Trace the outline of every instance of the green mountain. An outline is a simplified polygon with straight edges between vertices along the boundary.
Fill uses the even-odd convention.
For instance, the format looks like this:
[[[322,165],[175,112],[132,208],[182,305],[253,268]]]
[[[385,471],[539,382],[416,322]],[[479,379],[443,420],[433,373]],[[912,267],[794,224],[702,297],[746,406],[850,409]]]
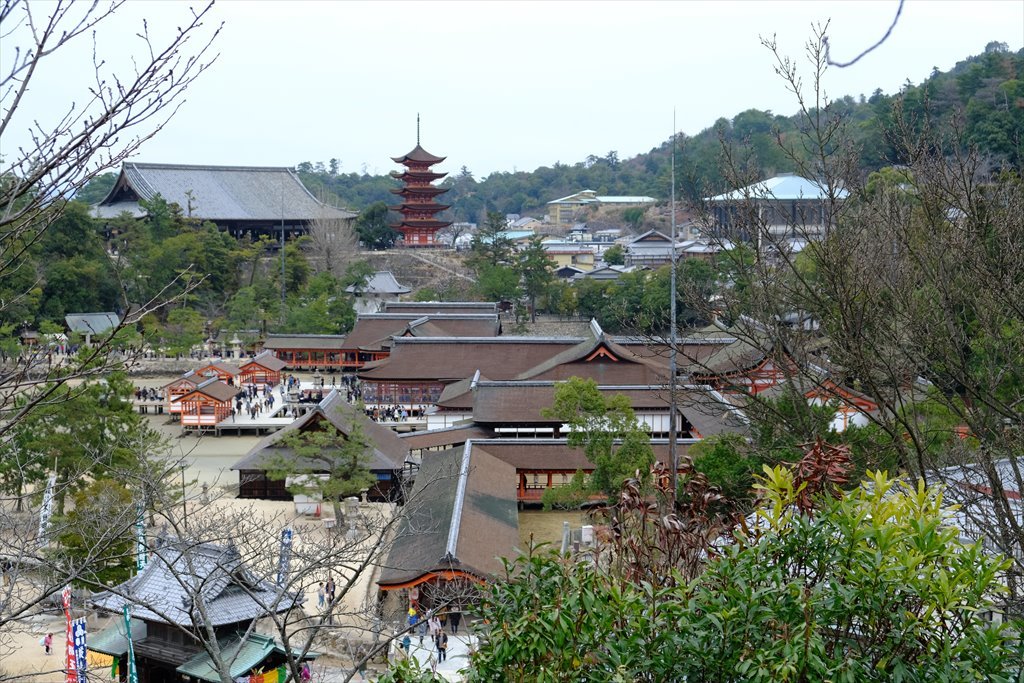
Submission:
[[[858,146],[862,170],[868,172],[903,162],[884,132],[893,125],[894,105],[900,103],[903,120],[914,126],[962,124],[966,140],[993,161],[993,165],[1021,169],[1024,164],[1024,50],[1009,52],[1005,44],[989,43],[984,53],[964,60],[947,72],[934,71],[921,85],[906,84],[898,93],[887,95],[878,90],[868,97],[844,97],[831,103],[826,114],[846,118],[853,142]],[[666,141],[646,153],[622,161],[614,151],[570,165],[558,163],[528,172],[496,172],[478,181],[465,166],[443,181],[450,190],[442,200],[452,206],[450,220],[476,221],[487,211],[541,215],[548,200],[590,188],[601,194],[668,197],[670,189],[669,160],[670,142]],[[793,170],[776,143],[776,135],[785,141],[800,133],[801,118],[753,109],[716,121],[714,125],[692,137],[680,136],[676,170],[681,198],[705,196],[728,189],[720,173],[721,144],[743,145],[763,177]],[[303,180],[313,190],[335,195],[342,204],[358,210],[380,200],[394,205],[398,199],[388,191],[399,184],[387,176],[331,173],[324,164],[305,162],[298,167]]]

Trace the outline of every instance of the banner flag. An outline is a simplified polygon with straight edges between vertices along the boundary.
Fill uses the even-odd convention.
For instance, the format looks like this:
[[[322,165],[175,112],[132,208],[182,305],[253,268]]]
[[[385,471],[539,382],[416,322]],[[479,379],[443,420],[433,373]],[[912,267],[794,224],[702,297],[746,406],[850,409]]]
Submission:
[[[135,661],[134,652],[134,648],[131,631],[130,614],[130,607],[126,603],[123,608],[124,612],[124,618],[128,648],[127,657],[127,683],[138,683],[138,674]]]
[[[88,661],[86,640],[87,636],[86,618],[82,617],[72,622],[74,652],[77,674],[77,683],[88,683],[87,676]]]
[[[78,683],[77,662],[73,631],[72,629],[71,608],[72,591],[69,584],[62,590],[62,604],[65,616],[66,628],[65,657],[66,683]]]
[[[42,504],[40,510],[40,520],[37,543],[40,548],[46,547],[49,543],[48,536],[50,521],[52,513],[56,475],[50,475],[44,494]]]
[[[137,515],[135,524],[137,540],[136,557],[136,569],[140,572],[144,569],[148,561],[145,526],[144,519],[144,506],[140,501],[136,506],[136,511]]]
[[[277,585],[282,588],[287,581],[289,570],[293,531],[290,526],[282,530],[279,563],[277,577]]]

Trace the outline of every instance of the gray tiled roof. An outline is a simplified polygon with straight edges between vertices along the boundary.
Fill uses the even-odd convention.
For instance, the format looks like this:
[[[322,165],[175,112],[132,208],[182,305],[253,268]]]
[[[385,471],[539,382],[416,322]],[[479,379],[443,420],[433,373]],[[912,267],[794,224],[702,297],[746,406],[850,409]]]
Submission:
[[[128,642],[123,619],[117,616],[110,625],[97,632],[88,634],[88,649],[98,652],[115,656],[124,656],[127,652]],[[131,622],[131,629],[133,641],[144,640],[148,634],[145,622],[132,617]]]
[[[301,604],[300,595],[285,591],[279,595],[279,589],[268,581],[261,580],[244,567],[238,552],[234,547],[211,544],[187,545],[171,540],[153,549],[151,561],[139,574],[119,586],[117,591],[105,591],[97,594],[89,601],[96,607],[118,614],[126,603],[133,606],[132,616],[145,620],[189,626],[198,626],[199,611],[193,609],[192,598],[202,599],[213,626],[233,624],[257,619],[273,611],[282,612]],[[189,591],[182,584],[190,584]]]
[[[321,421],[327,421],[340,433],[347,436],[357,424],[370,444],[367,467],[373,471],[393,471],[401,469],[409,449],[394,431],[368,419],[360,409],[347,403],[336,390],[332,390],[313,410],[300,417],[284,428],[263,438],[241,459],[232,466],[232,470],[260,470],[280,457],[297,460],[299,467],[315,467],[317,463],[298,458],[291,449],[283,447],[279,442],[291,432],[307,429]]]
[[[115,312],[102,312],[100,313],[78,313],[66,314],[65,319],[66,323],[71,331],[80,334],[101,334],[115,327],[120,323],[120,319]]]
[[[354,293],[357,291],[362,294],[405,294],[411,291],[408,287],[401,285],[390,271],[377,271],[368,280],[365,285],[358,287],[352,285],[346,288],[347,292]]]
[[[497,304],[493,302],[384,302],[384,313],[415,313],[419,314],[442,313],[497,313]]]
[[[345,347],[345,335],[290,334],[268,334],[263,345],[264,349],[272,350],[283,349],[309,349],[339,351]]]
[[[176,203],[183,208],[192,206],[192,215],[207,220],[281,220],[348,219],[354,217],[354,213],[334,208],[320,202],[308,191],[291,169],[284,167],[246,167],[133,163],[126,162],[113,189],[94,209],[100,217],[112,217],[125,210],[131,211],[138,199],[150,200],[158,194],[169,203]]]

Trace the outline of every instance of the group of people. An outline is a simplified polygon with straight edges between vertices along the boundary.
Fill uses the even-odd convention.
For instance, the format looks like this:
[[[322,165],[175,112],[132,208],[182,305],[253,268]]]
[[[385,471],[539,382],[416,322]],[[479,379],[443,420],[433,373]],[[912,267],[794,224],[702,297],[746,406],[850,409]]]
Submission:
[[[387,406],[368,408],[366,410],[367,417],[377,422],[393,422],[406,421],[409,417],[409,412],[403,407],[396,404],[391,406]]]
[[[414,633],[418,634],[420,647],[423,645],[424,637],[429,635],[436,653],[436,663],[446,662],[449,637],[445,629],[445,621],[450,628],[452,635],[457,635],[459,624],[461,620],[461,608],[457,605],[453,605],[445,613],[429,612],[423,618],[415,607],[410,607],[408,613],[408,629],[400,644],[407,655],[411,648],[411,637]]]
[[[136,386],[134,391],[135,399],[138,401],[163,401],[163,396],[159,389],[155,388],[140,387]]]
[[[318,588],[318,606],[321,610],[334,603],[336,592],[336,585],[332,577],[328,576],[327,582],[320,582]]]
[[[245,414],[249,415],[250,419],[254,419],[265,411],[272,413],[275,401],[271,384],[264,385],[262,392],[253,383],[244,388],[242,392],[237,395],[235,401],[235,406],[232,412],[232,417],[242,413],[244,403]]]

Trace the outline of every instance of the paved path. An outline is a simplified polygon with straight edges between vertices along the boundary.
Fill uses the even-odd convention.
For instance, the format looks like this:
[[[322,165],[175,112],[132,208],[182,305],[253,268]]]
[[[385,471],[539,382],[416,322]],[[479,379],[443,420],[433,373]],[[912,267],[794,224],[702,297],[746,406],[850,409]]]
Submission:
[[[436,672],[446,681],[459,682],[465,679],[458,671],[467,667],[469,662],[468,654],[471,646],[476,646],[476,637],[463,634],[449,637],[446,661],[437,664]],[[424,637],[421,646],[419,636],[414,636],[411,640],[411,656],[417,661],[422,671],[431,671],[431,658],[436,661],[437,653],[429,636]],[[396,641],[396,649],[400,641]]]

